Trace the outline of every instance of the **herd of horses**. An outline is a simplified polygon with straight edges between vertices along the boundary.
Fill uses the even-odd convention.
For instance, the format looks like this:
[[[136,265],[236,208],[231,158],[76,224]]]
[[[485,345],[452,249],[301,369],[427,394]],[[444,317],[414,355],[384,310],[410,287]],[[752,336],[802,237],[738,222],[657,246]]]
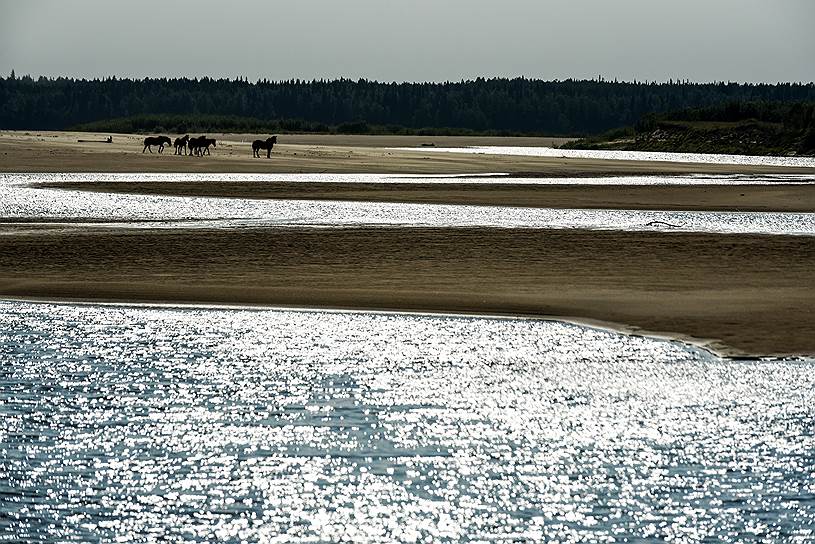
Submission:
[[[143,153],[147,151],[152,153],[152,146],[158,146],[158,153],[163,153],[164,147],[168,147],[172,144],[175,149],[175,155],[183,155],[196,156],[211,155],[210,151],[210,147],[217,147],[216,139],[203,136],[197,137],[192,137],[186,135],[182,137],[176,138],[174,142],[168,136],[152,136],[144,139],[144,144]],[[266,157],[270,159],[272,148],[277,142],[277,136],[272,136],[264,140],[256,140],[252,143],[253,157],[260,157],[260,150],[266,150]]]

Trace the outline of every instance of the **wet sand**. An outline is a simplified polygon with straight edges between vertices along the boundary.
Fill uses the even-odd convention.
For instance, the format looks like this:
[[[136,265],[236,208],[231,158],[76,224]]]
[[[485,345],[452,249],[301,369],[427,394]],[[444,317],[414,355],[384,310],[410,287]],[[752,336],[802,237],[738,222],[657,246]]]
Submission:
[[[263,199],[301,199],[506,206],[561,208],[610,209],[815,212],[815,184],[753,185],[650,186],[562,185],[436,183],[400,183],[268,182],[233,182],[197,181],[193,182],[76,182],[42,183],[37,186],[103,192],[185,196]]]
[[[662,334],[684,338],[729,356],[815,354],[815,290],[812,267],[815,258],[815,237],[512,229],[432,228],[342,228],[338,229],[272,228],[232,230],[143,230],[102,227],[15,225],[0,225],[0,296],[117,301],[187,302],[335,308],[381,309],[540,316],[621,324],[625,330]]]
[[[244,172],[343,173],[462,174],[504,173],[547,177],[578,176],[716,174],[735,173],[815,173],[815,168],[676,163],[653,161],[625,161],[552,157],[526,157],[430,152],[418,147],[410,151],[394,150],[388,147],[419,146],[424,143],[433,143],[439,147],[470,145],[550,145],[561,140],[549,138],[404,137],[324,135],[282,135],[271,159],[252,157],[251,141],[260,135],[224,134],[210,157],[193,157],[175,156],[171,148],[162,155],[142,153],[143,136],[113,134],[113,144],[101,143],[109,134],[65,132],[0,131],[0,172],[197,172],[230,173]]]

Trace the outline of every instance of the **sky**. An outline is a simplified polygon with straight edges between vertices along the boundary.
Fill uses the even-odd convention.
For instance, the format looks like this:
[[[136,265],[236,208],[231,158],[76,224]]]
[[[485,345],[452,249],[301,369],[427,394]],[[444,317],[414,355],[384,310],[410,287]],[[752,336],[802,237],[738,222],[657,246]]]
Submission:
[[[383,81],[440,81],[502,76],[550,79],[665,80],[763,82],[815,81],[815,0],[285,0],[138,0],[0,0],[0,74],[90,77],[236,77],[280,79],[361,78]]]

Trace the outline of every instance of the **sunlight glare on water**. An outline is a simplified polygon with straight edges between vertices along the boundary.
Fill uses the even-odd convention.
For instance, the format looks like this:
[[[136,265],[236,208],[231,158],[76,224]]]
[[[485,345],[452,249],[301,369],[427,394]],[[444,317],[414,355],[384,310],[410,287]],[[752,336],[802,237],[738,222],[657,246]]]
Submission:
[[[575,185],[770,185],[792,183],[815,183],[815,174],[784,173],[760,174],[699,174],[660,176],[545,177],[521,177],[499,173],[486,173],[478,175],[415,174],[323,173],[186,173],[0,173],[0,184],[28,184],[70,182],[149,182],[178,183],[201,182],[235,183],[248,182],[327,183],[348,184],[352,183],[445,184],[464,183],[468,184]]]
[[[251,226],[303,226],[338,227],[387,225],[391,226],[612,229],[616,230],[815,235],[815,213],[749,212],[713,212],[561,209],[334,201],[322,200],[258,200],[231,198],[203,198],[112,194],[28,187],[28,183],[58,179],[66,175],[27,174],[0,176],[0,221],[24,221],[119,222],[121,227],[228,228]],[[202,175],[178,175],[179,180],[196,180]]]
[[[514,146],[474,146],[470,147],[458,147],[396,148],[403,151],[444,152],[495,155],[545,157],[579,158],[609,160],[647,161],[690,163],[748,165],[792,167],[815,167],[815,157],[802,156],[798,157],[689,153],[679,153],[648,151],[594,150],[567,149],[547,147]]]
[[[0,540],[101,541],[250,542],[523,540],[594,541],[642,540],[687,542],[810,541],[815,535],[815,362],[811,360],[728,361],[680,344],[547,321],[364,313],[35,304],[9,301],[0,304]]]

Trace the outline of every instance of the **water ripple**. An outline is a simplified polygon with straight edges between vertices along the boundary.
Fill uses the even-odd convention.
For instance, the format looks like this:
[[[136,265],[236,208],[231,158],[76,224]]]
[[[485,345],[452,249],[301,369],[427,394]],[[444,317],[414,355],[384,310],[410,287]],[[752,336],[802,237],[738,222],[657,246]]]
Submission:
[[[0,541],[86,541],[247,542],[527,540],[588,541],[644,540],[689,542],[808,541],[815,537],[815,362],[811,360],[728,361],[680,344],[546,321],[332,312],[56,305],[0,301]]]

